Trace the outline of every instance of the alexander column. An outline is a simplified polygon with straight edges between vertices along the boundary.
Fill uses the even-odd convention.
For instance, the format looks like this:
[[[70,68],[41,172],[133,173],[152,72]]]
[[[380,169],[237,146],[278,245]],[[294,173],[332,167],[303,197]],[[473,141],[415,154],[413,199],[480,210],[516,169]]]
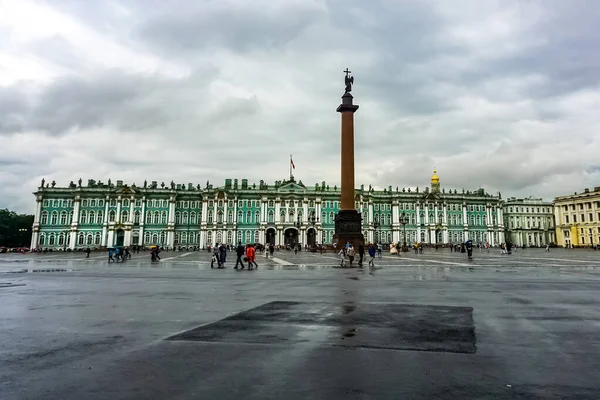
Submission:
[[[335,218],[335,229],[334,242],[341,246],[349,242],[356,247],[364,242],[361,225],[362,220],[361,215],[355,209],[354,190],[355,192],[354,171],[354,114],[360,106],[353,104],[353,97],[350,93],[352,89],[354,78],[349,75],[351,71],[345,69],[345,92],[342,98],[342,103],[337,107],[337,112],[341,113],[341,204],[340,209]]]

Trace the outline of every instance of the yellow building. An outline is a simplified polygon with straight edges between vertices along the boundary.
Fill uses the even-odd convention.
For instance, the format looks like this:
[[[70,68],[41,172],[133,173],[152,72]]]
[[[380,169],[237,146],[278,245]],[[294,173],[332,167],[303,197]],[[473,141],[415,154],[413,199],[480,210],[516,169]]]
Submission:
[[[600,244],[600,187],[595,187],[593,192],[586,188],[583,193],[575,193],[571,195],[557,197],[554,201],[554,211],[556,230],[557,245],[569,247],[588,247]]]

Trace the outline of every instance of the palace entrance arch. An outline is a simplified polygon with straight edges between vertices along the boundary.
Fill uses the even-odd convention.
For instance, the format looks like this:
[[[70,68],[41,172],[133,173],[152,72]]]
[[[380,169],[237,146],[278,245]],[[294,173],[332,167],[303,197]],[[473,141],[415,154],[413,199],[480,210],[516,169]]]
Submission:
[[[276,232],[275,228],[271,228],[268,228],[265,233],[266,243],[269,244],[275,245],[276,233]]]
[[[313,228],[309,228],[306,233],[307,237],[307,242],[308,246],[312,248],[313,247],[317,244],[316,241],[316,230]]]
[[[284,229],[284,243],[286,247],[288,246],[292,247],[298,245],[299,241],[298,240],[299,234],[297,229],[292,227]]]

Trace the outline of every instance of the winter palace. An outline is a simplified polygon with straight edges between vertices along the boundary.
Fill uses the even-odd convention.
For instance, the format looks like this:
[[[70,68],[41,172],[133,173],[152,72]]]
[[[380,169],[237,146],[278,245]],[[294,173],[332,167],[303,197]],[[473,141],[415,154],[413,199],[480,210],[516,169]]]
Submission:
[[[290,175],[289,179],[268,184],[264,182],[249,184],[247,179],[238,180],[226,179],[223,186],[185,184],[146,182],[141,186],[125,184],[121,181],[104,183],[90,180],[85,184],[72,182],[66,187],[57,187],[55,181],[47,185],[44,180],[35,193],[36,207],[31,247],[59,249],[94,248],[111,246],[158,245],[171,248],[201,248],[218,243],[241,243],[308,244],[331,244],[334,233],[334,217],[338,209],[340,190],[324,183],[307,186]],[[362,186],[355,190],[356,207],[362,214],[365,239],[371,242],[395,243],[405,241],[409,243],[421,242],[435,244],[462,242],[468,238],[476,242],[495,244],[504,242],[503,201],[500,194],[491,196],[482,189],[473,191],[441,189],[439,179],[434,170],[430,186],[423,190],[389,187],[382,190]]]

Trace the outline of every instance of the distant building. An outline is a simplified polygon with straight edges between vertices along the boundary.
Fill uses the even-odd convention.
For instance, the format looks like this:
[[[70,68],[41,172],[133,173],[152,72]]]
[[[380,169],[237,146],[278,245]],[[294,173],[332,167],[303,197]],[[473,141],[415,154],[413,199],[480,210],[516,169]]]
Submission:
[[[583,193],[576,193],[571,195],[556,197],[554,201],[554,210],[556,225],[557,244],[560,246],[575,247],[586,247],[600,244],[600,187],[595,187],[593,191],[585,188]]]
[[[121,182],[104,184],[90,179],[85,186],[71,182],[68,188],[42,184],[35,193],[37,203],[31,246],[54,249],[115,246],[154,245],[183,248],[204,247],[218,243],[255,243],[294,244],[331,243],[335,231],[334,218],[339,206],[340,189],[323,183],[308,187],[291,176],[289,180],[277,181],[273,184],[249,184],[247,180],[227,179],[224,186],[216,187],[208,183],[203,189],[198,185],[144,183],[142,187]],[[475,242],[497,244],[504,242],[503,203],[499,196],[493,196],[480,189],[473,192],[441,189],[439,179],[435,171],[430,184],[424,191],[388,187],[382,190],[361,187],[355,191],[356,208],[362,215],[365,241],[387,243],[404,241],[404,232],[408,243],[422,242],[431,244],[458,243],[470,238]]]
[[[545,202],[541,199],[530,197],[522,199],[512,197],[507,199],[504,205],[504,224],[506,231],[506,240],[518,246],[534,246],[539,247],[556,242],[553,208],[552,202]]]

